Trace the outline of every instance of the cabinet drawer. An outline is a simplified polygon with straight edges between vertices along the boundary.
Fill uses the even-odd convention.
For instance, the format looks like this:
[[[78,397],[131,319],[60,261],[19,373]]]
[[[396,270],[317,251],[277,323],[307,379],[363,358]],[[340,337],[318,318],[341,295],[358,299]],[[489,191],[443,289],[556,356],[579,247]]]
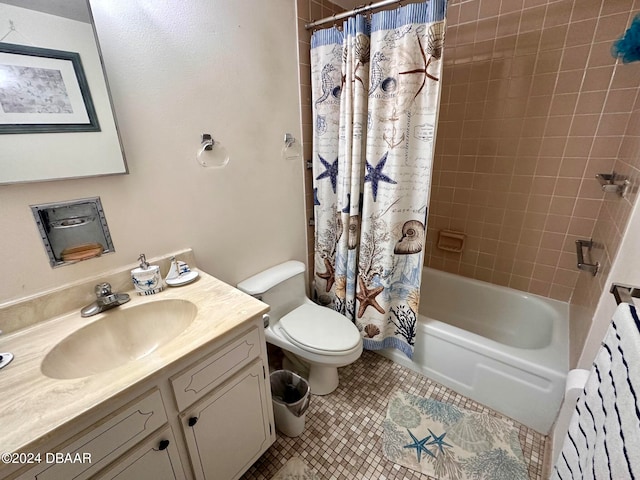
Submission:
[[[202,397],[260,355],[261,350],[259,330],[254,326],[250,331],[231,341],[208,357],[170,379],[178,408],[181,411]]]
[[[144,479],[163,480],[185,480],[185,476],[176,445],[176,441],[171,428],[167,427],[153,435],[115,462],[95,478],[99,480],[140,480]]]
[[[159,390],[153,390],[142,397],[118,410],[95,425],[86,433],[80,434],[52,452],[42,454],[42,463],[37,467],[23,474],[19,479],[57,480],[80,480],[89,478],[112,461],[167,422],[167,418]],[[56,462],[53,456],[57,453],[66,455],[57,459],[64,459],[65,463]]]

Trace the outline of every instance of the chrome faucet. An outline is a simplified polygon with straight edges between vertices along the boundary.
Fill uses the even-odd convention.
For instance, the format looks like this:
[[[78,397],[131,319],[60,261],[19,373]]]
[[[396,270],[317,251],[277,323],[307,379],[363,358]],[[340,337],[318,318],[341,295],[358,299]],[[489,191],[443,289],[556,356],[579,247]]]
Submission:
[[[125,293],[112,293],[110,284],[105,282],[96,285],[95,287],[96,301],[89,305],[88,305],[81,309],[81,317],[87,317],[92,316],[123,304],[130,300],[130,296]]]

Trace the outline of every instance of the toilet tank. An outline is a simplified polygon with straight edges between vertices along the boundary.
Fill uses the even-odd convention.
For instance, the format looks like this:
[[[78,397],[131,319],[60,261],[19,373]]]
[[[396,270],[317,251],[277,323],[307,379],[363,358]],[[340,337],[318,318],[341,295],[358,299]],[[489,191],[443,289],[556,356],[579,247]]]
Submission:
[[[305,265],[298,261],[289,261],[270,268],[251,277],[239,283],[236,288],[246,293],[259,298],[270,307],[269,317],[271,326],[285,315],[302,304],[306,302],[305,273]]]

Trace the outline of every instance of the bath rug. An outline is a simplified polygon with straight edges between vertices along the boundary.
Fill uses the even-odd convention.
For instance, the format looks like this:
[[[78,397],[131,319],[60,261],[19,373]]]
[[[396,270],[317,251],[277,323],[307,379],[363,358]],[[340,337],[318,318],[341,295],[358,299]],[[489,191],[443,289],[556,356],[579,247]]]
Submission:
[[[517,429],[505,420],[483,413],[475,412],[446,403],[401,392],[395,392],[389,400],[386,417],[383,423],[383,454],[391,461],[416,471],[444,480],[528,480],[527,469],[519,442]]]
[[[294,456],[280,469],[272,479],[273,480],[320,480],[320,478],[316,472],[308,466],[308,465],[304,460],[299,457]]]

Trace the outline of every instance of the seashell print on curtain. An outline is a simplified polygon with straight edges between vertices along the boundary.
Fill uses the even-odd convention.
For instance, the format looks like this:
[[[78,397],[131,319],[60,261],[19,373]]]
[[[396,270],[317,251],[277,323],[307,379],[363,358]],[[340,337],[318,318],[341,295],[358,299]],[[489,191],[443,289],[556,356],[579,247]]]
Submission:
[[[345,20],[342,31],[334,27],[313,32],[311,49],[313,128],[313,155],[316,295],[320,303],[331,307],[351,319],[361,331],[365,349],[397,348],[412,358],[417,317],[436,126],[439,102],[445,22],[446,0],[432,0],[374,14],[370,20],[360,14]]]

